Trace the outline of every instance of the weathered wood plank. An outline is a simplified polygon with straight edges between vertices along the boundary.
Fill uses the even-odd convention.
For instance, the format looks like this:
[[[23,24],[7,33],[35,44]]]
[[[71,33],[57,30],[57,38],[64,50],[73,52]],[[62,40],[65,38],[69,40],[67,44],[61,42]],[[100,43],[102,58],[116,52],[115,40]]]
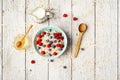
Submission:
[[[13,47],[13,43],[15,38],[15,35],[16,37],[18,33],[24,33],[25,29],[25,13],[24,15],[25,7],[25,0],[3,0],[3,12],[4,10],[3,17],[3,37],[4,35],[3,40],[3,80],[25,80],[25,52],[23,51],[18,51]]]
[[[78,27],[80,23],[86,23],[88,27],[87,31],[86,32],[83,37],[80,50],[77,58],[74,58],[72,61],[72,80],[94,80],[94,0],[72,0],[72,9],[73,17],[77,17],[78,19],[77,21],[73,21],[72,19],[72,53],[74,53],[75,49],[74,51],[78,37]],[[81,50],[82,47],[85,50]]]
[[[117,0],[96,0],[96,80],[117,80]]]
[[[49,80],[71,80],[71,76],[72,78],[71,73],[71,0],[59,0],[61,1],[54,0],[50,0],[50,7],[54,9],[55,14],[55,18],[50,20],[50,25],[56,26],[62,28],[66,33],[68,37],[68,48],[64,54],[58,58],[53,61],[55,62],[49,62]],[[69,17],[65,18],[63,16],[64,13],[68,14],[68,16]],[[66,66],[67,68],[65,69],[62,67]]]
[[[33,43],[34,42],[34,38],[37,32],[43,27],[48,25],[48,22],[47,22],[40,24],[35,24],[31,15],[30,14],[36,7],[40,7],[47,8],[48,6],[48,0],[34,0],[36,1],[31,0],[27,0],[26,3],[26,26],[27,26],[32,23],[34,23],[34,25],[30,33],[29,34],[30,38],[31,36],[31,45],[26,51],[26,80],[48,80],[49,76],[48,78],[48,59],[43,58],[35,51]],[[31,60],[35,60],[36,62],[35,64],[31,64]]]
[[[117,69],[118,75],[117,76],[118,80],[120,79],[120,1],[118,0],[117,1],[117,28],[118,26],[117,30],[118,28],[117,37],[118,37],[117,40],[118,44],[117,42],[118,46],[117,47],[118,51],[117,49],[118,52],[116,53],[118,53],[117,58],[118,62],[117,65],[118,71]]]
[[[2,0],[0,0],[0,37],[1,35],[0,40],[0,56],[3,56],[2,55]],[[2,80],[2,58],[0,57],[0,79]]]

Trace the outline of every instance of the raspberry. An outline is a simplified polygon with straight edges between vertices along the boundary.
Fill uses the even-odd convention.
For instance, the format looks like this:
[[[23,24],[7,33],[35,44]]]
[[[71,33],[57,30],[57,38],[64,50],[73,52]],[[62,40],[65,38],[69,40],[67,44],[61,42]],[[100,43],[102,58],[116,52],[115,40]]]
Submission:
[[[36,39],[35,44],[39,44],[39,40],[38,42]]]
[[[37,40],[38,41],[42,41],[42,39],[38,37]]]
[[[58,40],[59,38],[57,35],[56,39]]]
[[[63,14],[63,17],[67,17],[68,16],[65,12],[65,14]]]
[[[31,60],[31,64],[35,64],[35,60]]]
[[[42,41],[42,39],[39,39],[39,41]]]
[[[54,51],[53,55],[57,55],[56,51],[55,53]]]
[[[45,53],[45,51],[41,51],[41,54],[44,55]]]
[[[62,48],[65,46],[62,44],[61,43],[59,47]]]
[[[51,46],[51,44],[48,44],[47,47],[50,48]]]
[[[44,44],[41,42],[39,42],[39,46],[42,46]]]
[[[42,35],[38,34],[38,38],[42,38]]]
[[[62,36],[62,34],[60,33],[58,33],[58,36]]]
[[[60,40],[63,40],[64,38],[65,37],[60,37]]]
[[[44,35],[47,33],[45,32],[40,33],[43,35]]]
[[[75,21],[79,19],[77,17],[73,17],[74,22]]]
[[[56,44],[56,47],[60,47],[60,44]]]

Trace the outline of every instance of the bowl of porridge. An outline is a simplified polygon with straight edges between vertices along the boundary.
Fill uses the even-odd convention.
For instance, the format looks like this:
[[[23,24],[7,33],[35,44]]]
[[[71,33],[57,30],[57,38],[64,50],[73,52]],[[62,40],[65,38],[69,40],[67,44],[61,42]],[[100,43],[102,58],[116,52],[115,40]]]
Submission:
[[[37,52],[37,53],[46,58],[50,58],[53,59],[57,57],[58,57],[63,54],[66,49],[67,45],[67,37],[63,30],[62,30],[59,28],[55,26],[47,26],[49,27],[45,27],[38,31],[35,37],[34,41],[34,45],[35,49]]]

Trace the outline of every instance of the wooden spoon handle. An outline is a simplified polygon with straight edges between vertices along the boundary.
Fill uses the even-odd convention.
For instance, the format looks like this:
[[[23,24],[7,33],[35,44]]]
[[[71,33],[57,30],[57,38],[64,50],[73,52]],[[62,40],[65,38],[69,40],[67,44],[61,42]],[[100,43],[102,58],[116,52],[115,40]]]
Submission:
[[[30,30],[33,26],[32,24],[31,24],[25,34],[22,38],[21,41],[24,40],[24,39],[29,32]]]
[[[78,40],[76,46],[74,54],[75,59],[78,55],[78,53],[80,48],[82,37],[83,33],[79,32]]]

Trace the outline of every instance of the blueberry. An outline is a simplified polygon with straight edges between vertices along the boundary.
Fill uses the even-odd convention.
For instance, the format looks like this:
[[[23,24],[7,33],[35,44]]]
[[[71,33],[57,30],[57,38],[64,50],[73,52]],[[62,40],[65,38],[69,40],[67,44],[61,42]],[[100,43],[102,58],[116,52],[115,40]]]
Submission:
[[[62,48],[59,48],[59,51],[62,51]]]
[[[52,39],[54,37],[51,36],[48,38]]]
[[[43,45],[43,47],[46,47],[46,45]]]
[[[52,48],[55,48],[57,46],[53,45],[52,44]]]
[[[41,49],[39,46],[38,49]]]
[[[51,58],[50,62],[54,62],[53,58],[52,60]]]
[[[58,40],[59,43],[61,40]]]
[[[53,30],[51,29],[47,30],[50,32]]]
[[[58,41],[54,40],[54,44],[55,43]]]
[[[52,56],[50,53],[47,55]]]
[[[49,42],[48,38],[46,41],[47,42]]]
[[[50,36],[50,33],[47,33],[47,36]]]
[[[49,41],[50,44],[54,43],[52,42],[54,41]]]
[[[63,66],[64,69],[68,68],[66,67],[68,66]]]
[[[51,51],[51,49],[48,49],[48,51]]]
[[[86,49],[82,48],[80,49],[83,51]]]

